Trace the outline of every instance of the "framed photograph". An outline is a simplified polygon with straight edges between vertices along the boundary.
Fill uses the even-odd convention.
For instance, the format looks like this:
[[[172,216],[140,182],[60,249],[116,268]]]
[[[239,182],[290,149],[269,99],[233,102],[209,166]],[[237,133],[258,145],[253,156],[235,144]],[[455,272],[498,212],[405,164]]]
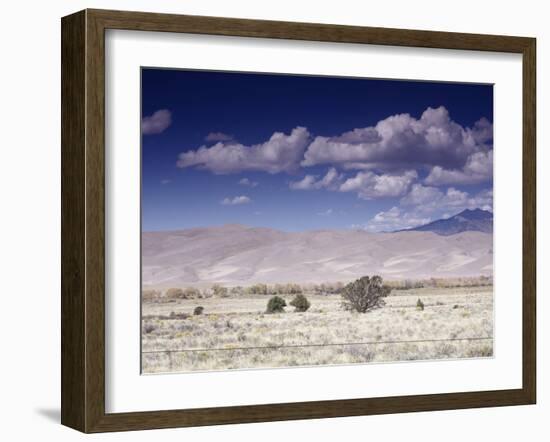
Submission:
[[[84,432],[97,432],[530,404],[536,399],[535,38],[96,10],[87,10],[62,18],[62,423]]]

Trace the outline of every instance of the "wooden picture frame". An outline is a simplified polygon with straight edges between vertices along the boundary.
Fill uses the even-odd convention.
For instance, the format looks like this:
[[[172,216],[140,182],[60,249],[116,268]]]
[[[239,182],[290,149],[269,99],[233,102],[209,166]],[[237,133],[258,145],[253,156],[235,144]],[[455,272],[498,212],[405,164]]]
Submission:
[[[84,432],[98,432],[334,417],[529,404],[535,404],[536,396],[536,154],[535,149],[536,119],[536,42],[534,38],[316,24],[100,10],[86,10],[62,18],[62,369],[62,424]],[[105,29],[152,31],[315,41],[516,53],[522,55],[523,61],[523,335],[523,384],[518,389],[290,403],[109,414],[105,412],[105,140]]]

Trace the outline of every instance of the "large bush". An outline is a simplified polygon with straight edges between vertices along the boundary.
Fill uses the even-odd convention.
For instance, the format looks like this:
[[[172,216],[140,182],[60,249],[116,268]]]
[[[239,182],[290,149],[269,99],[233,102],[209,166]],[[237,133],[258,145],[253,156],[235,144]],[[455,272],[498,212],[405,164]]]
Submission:
[[[294,307],[296,312],[303,312],[307,311],[310,307],[311,305],[308,299],[302,294],[297,294],[294,298],[289,304]]]
[[[383,284],[383,280],[380,276],[376,275],[370,278],[366,276],[346,285],[343,289],[341,295],[343,298],[343,307],[347,310],[355,311],[363,313],[375,308],[382,307],[385,303],[384,298],[390,294],[391,288]]]
[[[278,296],[273,296],[275,297],[270,298],[267,305],[266,313],[277,313],[284,312],[284,308],[286,305],[286,303],[284,299]]]

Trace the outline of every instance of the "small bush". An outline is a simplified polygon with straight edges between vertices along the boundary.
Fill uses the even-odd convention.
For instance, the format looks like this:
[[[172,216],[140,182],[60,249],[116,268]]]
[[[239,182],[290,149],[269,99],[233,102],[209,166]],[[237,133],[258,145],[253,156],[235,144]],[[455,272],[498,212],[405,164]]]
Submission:
[[[199,315],[203,314],[204,310],[204,307],[202,306],[196,306],[193,312],[194,315]]]
[[[183,295],[184,299],[192,299],[199,298],[201,294],[199,289],[191,287],[190,287],[183,289]]]
[[[186,319],[190,316],[188,314],[184,313],[177,313],[173,311],[172,311],[169,316],[168,319]]]
[[[264,295],[268,294],[268,288],[266,284],[263,284],[259,283],[261,284],[256,284],[252,286],[248,287],[247,292],[250,294],[255,294]]]
[[[336,294],[340,294],[344,286],[344,284],[340,282],[334,283],[326,283],[316,284],[312,287],[312,291],[317,294],[322,295]]]
[[[361,278],[345,286],[342,291],[341,295],[343,298],[343,304],[344,309],[364,313],[372,309],[384,306],[385,302],[383,298],[387,297],[391,293],[391,288],[383,284],[383,280],[380,276],[376,275],[371,278],[367,276]]]
[[[168,288],[165,293],[165,297],[168,299],[183,299],[185,295],[184,296],[184,291],[180,288]]]
[[[417,310],[419,310],[423,311],[424,309],[424,304],[420,298],[418,298],[416,305]]]
[[[233,295],[235,295],[239,296],[244,294],[244,288],[241,286],[235,286],[230,289],[230,293]]]
[[[228,289],[218,284],[214,284],[212,287],[212,291],[214,295],[214,296],[221,297],[227,297],[229,294]]]
[[[291,294],[302,294],[302,289],[300,285],[293,283],[288,283],[290,284],[286,284],[286,293]]]
[[[307,311],[310,307],[311,305],[308,299],[302,294],[297,294],[294,298],[289,304],[294,307],[296,312],[303,312]]]
[[[284,312],[284,308],[286,305],[286,303],[284,299],[278,296],[273,296],[275,297],[270,298],[267,305],[266,313],[277,313]]]
[[[160,299],[161,294],[158,290],[150,289],[146,289],[142,290],[142,301],[154,301],[158,300],[159,297]]]
[[[156,328],[156,326],[152,324],[149,323],[144,325],[144,332],[145,334],[149,334],[153,332]]]

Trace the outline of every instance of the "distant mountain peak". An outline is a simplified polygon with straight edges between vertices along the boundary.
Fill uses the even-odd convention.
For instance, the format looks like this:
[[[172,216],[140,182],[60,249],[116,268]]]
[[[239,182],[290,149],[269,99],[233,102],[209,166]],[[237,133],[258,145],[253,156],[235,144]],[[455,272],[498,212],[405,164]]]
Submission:
[[[427,224],[408,229],[404,231],[429,231],[441,235],[446,236],[468,231],[477,231],[487,233],[493,233],[493,213],[482,209],[477,208],[475,209],[466,209],[459,213],[451,217],[434,221]]]
[[[459,216],[464,218],[467,219],[490,219],[494,218],[492,212],[478,208],[474,209],[466,209],[459,213],[454,216]]]

